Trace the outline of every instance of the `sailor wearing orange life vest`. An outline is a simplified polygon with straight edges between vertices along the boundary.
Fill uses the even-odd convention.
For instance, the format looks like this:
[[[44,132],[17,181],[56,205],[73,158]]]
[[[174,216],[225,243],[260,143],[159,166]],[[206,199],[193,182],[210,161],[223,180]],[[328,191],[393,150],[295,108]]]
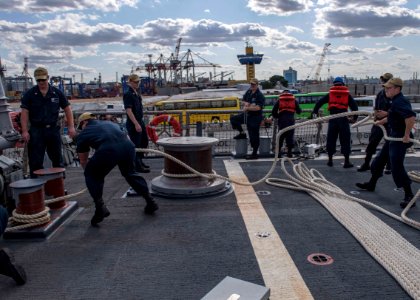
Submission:
[[[338,136],[340,140],[341,152],[345,158],[344,168],[350,168],[354,165],[350,163],[349,158],[351,151],[351,138],[349,121],[347,117],[338,118],[329,120],[327,136],[327,151],[329,159],[327,165],[329,166],[333,166],[332,158],[336,151],[336,143]],[[329,93],[317,102],[312,112],[312,115],[316,115],[321,106],[328,103],[328,109],[331,115],[347,112],[350,106],[351,111],[357,111],[358,107],[352,96],[350,95],[347,87],[345,86],[343,78],[337,77],[333,80],[333,85],[330,89]],[[357,115],[352,118],[357,121]]]
[[[288,90],[284,90],[280,96],[278,101],[274,104],[272,111],[272,116],[278,120],[278,126],[279,130],[295,124],[295,113],[300,114],[302,111],[297,100],[295,98]],[[280,150],[283,144],[284,140],[286,140],[287,152],[287,156],[291,158],[294,144],[294,129],[288,131],[284,133],[280,136],[279,145]],[[281,158],[281,151],[279,156]]]

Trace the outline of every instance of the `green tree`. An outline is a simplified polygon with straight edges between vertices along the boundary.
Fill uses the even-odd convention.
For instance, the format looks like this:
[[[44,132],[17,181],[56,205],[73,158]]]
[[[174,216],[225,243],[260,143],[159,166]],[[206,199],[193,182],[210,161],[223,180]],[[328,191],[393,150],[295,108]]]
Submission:
[[[269,78],[270,83],[271,81],[272,87],[273,87],[277,85],[277,82],[280,82],[282,86],[287,87],[288,87],[288,82],[283,76],[277,75],[275,75]]]
[[[273,86],[271,82],[272,81],[265,80],[264,81],[260,81],[262,82],[260,83],[262,87],[262,89],[269,89],[273,88]]]

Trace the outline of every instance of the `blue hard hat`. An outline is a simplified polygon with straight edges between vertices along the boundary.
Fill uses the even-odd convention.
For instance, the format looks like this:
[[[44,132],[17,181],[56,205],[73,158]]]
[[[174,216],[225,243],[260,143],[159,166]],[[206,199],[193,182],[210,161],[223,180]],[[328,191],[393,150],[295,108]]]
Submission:
[[[336,77],[333,82],[333,84],[335,84],[340,83],[344,85],[344,81],[342,77]]]

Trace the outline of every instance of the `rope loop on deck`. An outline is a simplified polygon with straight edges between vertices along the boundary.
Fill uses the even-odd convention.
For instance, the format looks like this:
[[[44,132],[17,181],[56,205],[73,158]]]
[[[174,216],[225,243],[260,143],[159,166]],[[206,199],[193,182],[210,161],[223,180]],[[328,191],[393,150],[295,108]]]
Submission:
[[[51,210],[46,206],[43,211],[35,214],[21,214],[17,213],[16,209],[12,211],[12,215],[9,219],[8,226],[4,232],[10,232],[28,228],[39,226],[47,223],[51,221],[51,217],[49,211]],[[87,188],[80,191],[72,194],[50,199],[44,201],[46,205],[75,197],[87,191]]]

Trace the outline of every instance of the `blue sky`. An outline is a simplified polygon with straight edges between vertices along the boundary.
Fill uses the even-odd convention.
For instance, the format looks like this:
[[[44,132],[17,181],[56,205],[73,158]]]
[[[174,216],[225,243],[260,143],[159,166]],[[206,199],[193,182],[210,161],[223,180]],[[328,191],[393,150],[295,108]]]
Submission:
[[[274,75],[282,75],[282,71],[291,67],[298,71],[298,79],[304,79],[313,75],[325,43],[331,43],[321,73],[321,77],[344,75],[357,78],[376,77],[385,72],[390,72],[404,79],[410,79],[420,68],[420,1],[390,0],[348,0],[215,0],[211,1],[191,0],[1,0],[0,5],[0,55],[2,62],[7,68],[6,76],[21,75],[25,56],[29,58],[29,71],[32,76],[35,67],[44,66],[50,71],[50,75],[72,77],[80,81],[82,73],[84,82],[97,78],[100,72],[103,81],[115,81],[117,72],[119,77],[148,62],[150,53],[154,62],[162,55],[167,59],[175,50],[176,41],[181,37],[180,58],[189,48],[193,53],[194,63],[205,63],[198,56],[222,67],[197,69],[196,73],[228,73],[235,79],[246,79],[245,68],[239,64],[236,55],[245,53],[245,41],[249,40],[255,52],[265,54],[262,63],[256,67],[256,78],[266,79]]]

